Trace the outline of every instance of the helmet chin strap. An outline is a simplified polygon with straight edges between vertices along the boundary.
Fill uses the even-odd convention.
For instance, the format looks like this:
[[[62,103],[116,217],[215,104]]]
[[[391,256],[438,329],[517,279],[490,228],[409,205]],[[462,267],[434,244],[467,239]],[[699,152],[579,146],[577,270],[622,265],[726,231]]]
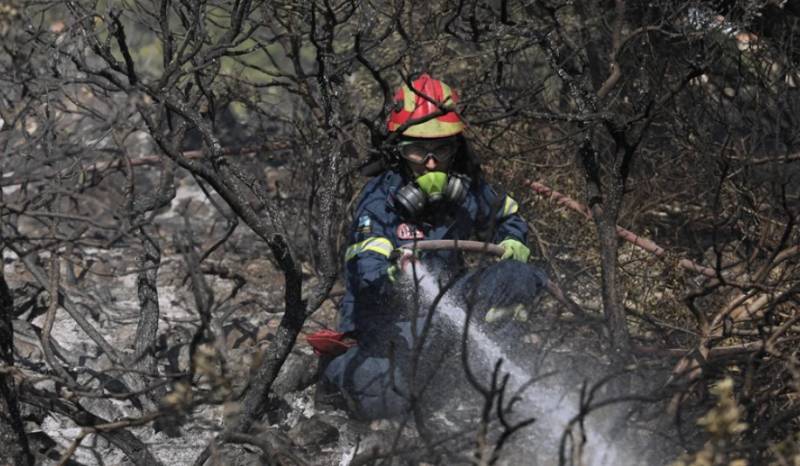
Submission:
[[[456,204],[462,203],[466,197],[469,183],[469,179],[465,176],[454,174],[449,175],[444,172],[435,171],[426,173],[418,177],[414,181],[399,189],[396,194],[396,203],[407,216],[412,217],[418,216],[430,205],[444,201]]]

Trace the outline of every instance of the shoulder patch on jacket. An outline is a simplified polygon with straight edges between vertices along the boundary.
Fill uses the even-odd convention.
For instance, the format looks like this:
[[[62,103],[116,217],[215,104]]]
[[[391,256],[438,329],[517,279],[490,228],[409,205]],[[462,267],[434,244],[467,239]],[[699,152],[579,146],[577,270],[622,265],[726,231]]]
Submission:
[[[372,232],[372,222],[371,218],[367,215],[363,215],[358,218],[356,232],[364,234],[368,234]]]

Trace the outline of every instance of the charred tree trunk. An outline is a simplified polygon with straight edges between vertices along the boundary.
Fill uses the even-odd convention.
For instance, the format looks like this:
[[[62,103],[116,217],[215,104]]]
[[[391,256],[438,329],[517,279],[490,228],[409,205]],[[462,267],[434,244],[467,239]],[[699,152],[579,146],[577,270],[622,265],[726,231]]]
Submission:
[[[611,50],[606,58],[598,51],[591,40],[584,40],[582,46],[572,40],[573,35],[553,11],[548,10],[557,34],[553,38],[543,37],[541,41],[552,69],[563,82],[569,95],[572,99],[578,116],[575,120],[583,134],[577,159],[586,181],[587,201],[595,221],[601,264],[601,290],[604,312],[609,330],[610,343],[619,358],[630,353],[630,341],[618,275],[618,249],[616,227],[629,168],[635,153],[636,143],[628,143],[626,132],[632,129],[630,124],[616,122],[610,115],[603,112],[610,93],[621,78],[616,56],[622,46],[622,34],[624,27],[625,2],[617,1],[611,35]],[[590,25],[599,12],[586,3],[576,2],[580,34],[586,36],[590,31]],[[606,76],[600,71],[607,68],[611,71]]]
[[[134,233],[142,247],[142,252],[137,259],[139,271],[136,282],[140,316],[135,336],[134,351],[131,362],[135,368],[155,377],[158,371],[155,354],[160,313],[157,282],[161,261],[161,251],[157,236],[149,234],[146,227],[141,227]],[[172,163],[165,163],[158,190],[150,196],[134,196],[133,166],[129,166],[129,183],[127,195],[131,224],[146,223],[146,217],[158,209],[168,207],[176,194],[174,168]],[[153,392],[145,394],[140,398],[143,405],[147,410],[155,410],[157,402],[166,394],[166,386],[161,386]],[[146,379],[141,383],[135,384],[133,388],[140,390],[146,387],[150,379]],[[182,131],[178,131],[177,138],[182,138]]]
[[[630,347],[630,339],[625,318],[624,302],[621,296],[617,265],[618,251],[617,222],[622,201],[626,174],[619,171],[620,164],[616,163],[619,158],[619,154],[605,167],[599,166],[597,151],[586,144],[581,151],[581,161],[586,178],[588,203],[595,223],[598,239],[601,267],[602,297],[604,314],[608,325],[610,341],[617,353],[621,355],[628,354]],[[604,168],[606,172],[605,181],[600,170]]]
[[[158,327],[159,311],[157,281],[158,271],[161,261],[161,253],[155,239],[143,232],[141,234],[142,245],[144,249],[139,259],[139,274],[137,278],[137,291],[140,308],[140,317],[137,328],[134,346],[134,363],[137,368],[151,374],[155,373],[156,368],[154,350]]]
[[[625,318],[624,302],[621,295],[617,263],[618,257],[618,239],[616,231],[617,209],[612,208],[607,210],[596,209],[592,208],[599,240],[600,250],[603,310],[609,330],[611,340],[616,351],[626,355],[630,347],[630,339]]]
[[[161,262],[161,251],[157,239],[146,233],[143,228],[138,235],[142,245],[143,249],[138,261],[140,271],[137,278],[137,295],[139,300],[140,314],[135,337],[132,361],[133,367],[149,375],[137,389],[145,388],[158,374],[158,367],[155,353],[157,341],[160,310],[158,299],[157,279]],[[164,384],[139,397],[142,404],[147,410],[156,410],[159,402],[167,393],[167,388]],[[169,417],[156,419],[155,424],[156,430],[161,431],[172,437],[179,435],[179,431],[174,426]]]
[[[31,453],[20,414],[17,393],[12,371],[1,371],[0,376],[0,462],[18,465],[34,465],[34,458]],[[0,357],[2,357],[2,365],[9,369],[13,367],[13,299],[6,282],[2,268],[0,268]]]

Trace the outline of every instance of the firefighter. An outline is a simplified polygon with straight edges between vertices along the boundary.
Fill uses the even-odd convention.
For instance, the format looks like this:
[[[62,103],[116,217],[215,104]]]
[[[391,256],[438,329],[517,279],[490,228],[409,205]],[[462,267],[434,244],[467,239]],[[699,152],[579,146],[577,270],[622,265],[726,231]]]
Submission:
[[[355,213],[345,257],[346,293],[340,308],[339,330],[345,341],[356,341],[355,345],[330,361],[323,375],[321,390],[338,392],[347,400],[348,408],[355,417],[366,419],[385,418],[400,414],[409,408],[408,367],[413,345],[412,325],[398,310],[391,297],[401,273],[408,272],[411,255],[396,252],[400,245],[418,240],[451,239],[466,240],[475,238],[501,244],[505,249],[504,259],[526,262],[530,253],[526,244],[527,224],[518,214],[518,203],[509,196],[497,193],[484,179],[479,163],[463,135],[465,124],[454,110],[459,97],[448,85],[425,74],[411,81],[411,87],[404,85],[394,95],[395,106],[388,119],[388,130],[394,142],[394,164],[372,179],[363,188]],[[437,251],[426,255],[423,260],[442,271],[456,270],[461,266],[459,254],[453,251]]]

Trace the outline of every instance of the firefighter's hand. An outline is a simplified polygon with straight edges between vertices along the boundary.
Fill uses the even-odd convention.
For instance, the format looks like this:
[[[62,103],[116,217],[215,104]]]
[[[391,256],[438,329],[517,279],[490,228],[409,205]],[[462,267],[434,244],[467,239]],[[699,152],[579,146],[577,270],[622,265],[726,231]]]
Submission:
[[[504,248],[504,252],[500,260],[511,259],[522,262],[527,262],[530,255],[530,250],[524,243],[512,238],[507,238],[498,244]]]
[[[416,260],[416,256],[413,250],[405,248],[396,248],[391,255],[392,262],[387,271],[388,278],[390,282],[395,283],[397,280],[400,274],[406,272],[410,264]]]

